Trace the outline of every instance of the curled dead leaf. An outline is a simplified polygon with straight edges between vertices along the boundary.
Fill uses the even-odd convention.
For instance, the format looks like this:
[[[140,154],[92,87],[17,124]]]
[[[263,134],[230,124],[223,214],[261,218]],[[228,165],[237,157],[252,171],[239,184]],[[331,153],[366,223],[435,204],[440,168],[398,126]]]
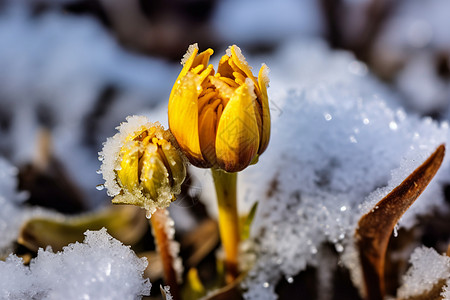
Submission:
[[[366,299],[373,300],[382,300],[384,297],[384,271],[385,257],[387,246],[393,230],[395,226],[401,217],[425,189],[440,167],[445,154],[445,145],[440,145],[430,157],[411,174],[398,186],[380,201],[376,205],[373,210],[365,215],[359,220],[358,227],[355,234],[362,267],[364,276],[365,285]]]

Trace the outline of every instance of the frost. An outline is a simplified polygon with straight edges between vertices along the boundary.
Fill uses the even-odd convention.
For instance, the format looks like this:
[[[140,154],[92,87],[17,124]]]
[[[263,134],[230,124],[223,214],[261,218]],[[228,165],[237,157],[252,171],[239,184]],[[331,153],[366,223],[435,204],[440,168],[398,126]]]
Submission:
[[[98,231],[87,231],[85,241],[80,243],[71,244],[65,247],[62,252],[53,253],[50,248],[46,250],[40,249],[36,258],[32,260],[29,267],[24,266],[22,260],[14,255],[10,255],[5,262],[0,262],[0,296],[4,299],[112,299],[137,299],[144,295],[149,295],[151,284],[147,279],[143,280],[143,272],[147,265],[147,260],[138,258],[132,250],[110,236],[105,229]]]
[[[169,211],[166,209],[159,212],[166,215],[162,218],[158,216],[156,217],[161,220],[161,219],[165,221],[164,223],[158,225],[162,226],[166,236],[168,245],[168,250],[172,260],[172,266],[175,272],[178,282],[182,282],[183,267],[182,260],[179,255],[180,249],[180,244],[174,239],[175,235],[174,220],[169,216]],[[152,226],[152,231],[154,232],[154,228]],[[153,236],[156,236],[155,233],[153,233]]]
[[[117,175],[115,171],[120,168],[120,150],[126,142],[127,137],[128,137],[153,126],[162,127],[157,123],[153,123],[149,121],[149,119],[143,116],[128,116],[125,123],[123,122],[116,128],[119,132],[112,137],[107,139],[101,152],[99,152],[99,159],[102,163],[100,170],[105,181],[105,186],[107,189],[108,196],[114,196],[118,195],[121,189],[117,182]],[[162,133],[160,129],[159,132],[160,138],[162,138]]]
[[[445,289],[443,293],[444,299],[448,299],[450,283],[450,257],[443,255],[439,255],[433,248],[420,247],[415,250],[411,256],[410,263],[412,265],[404,276],[402,285],[398,291],[398,297],[402,299],[406,299],[410,297],[415,296],[431,291],[441,281],[445,281],[444,285]]]
[[[187,51],[184,55],[181,61],[181,64],[184,66],[187,61],[192,55],[195,52],[193,51],[198,51],[198,45],[199,44],[195,43],[191,45],[190,44]]]
[[[163,300],[173,300],[173,298],[170,292],[170,286],[166,286],[162,287],[160,285],[160,288],[163,294],[165,299]]]

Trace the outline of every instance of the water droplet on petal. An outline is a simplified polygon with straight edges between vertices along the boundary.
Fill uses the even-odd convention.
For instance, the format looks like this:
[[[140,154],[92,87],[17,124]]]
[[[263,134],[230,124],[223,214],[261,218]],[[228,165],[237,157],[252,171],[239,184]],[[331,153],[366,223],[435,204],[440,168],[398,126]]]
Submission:
[[[288,277],[286,277],[286,281],[290,284],[292,284],[294,282],[294,278],[290,276]]]
[[[335,248],[338,253],[340,253],[344,251],[344,247],[339,243],[337,243],[336,245],[335,243]]]
[[[103,161],[104,159],[104,157],[102,156],[98,156],[98,160],[100,161]]]
[[[96,170],[97,175],[98,174],[102,174],[102,170],[101,169],[97,169],[99,170]]]
[[[264,288],[268,288],[270,285],[268,282],[264,282],[263,285]]]

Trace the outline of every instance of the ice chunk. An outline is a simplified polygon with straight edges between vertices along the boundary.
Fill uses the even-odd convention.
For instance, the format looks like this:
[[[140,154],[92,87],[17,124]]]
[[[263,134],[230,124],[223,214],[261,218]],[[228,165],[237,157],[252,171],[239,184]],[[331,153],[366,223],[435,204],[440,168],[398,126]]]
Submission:
[[[415,250],[411,256],[410,263],[412,265],[404,276],[402,285],[398,291],[398,297],[401,299],[405,299],[428,292],[444,281],[444,285],[445,289],[443,293],[444,299],[449,299],[450,275],[450,257],[438,254],[433,248],[421,247]]]
[[[5,262],[0,262],[0,292],[1,298],[14,299],[128,299],[137,299],[144,295],[149,295],[151,286],[149,280],[143,278],[143,272],[147,265],[147,260],[138,258],[131,249],[109,235],[105,229],[97,231],[86,231],[85,242],[67,245],[62,252],[53,253],[50,248],[46,250],[40,249],[36,258],[32,260],[29,267],[23,266],[22,260],[13,255],[9,256]]]

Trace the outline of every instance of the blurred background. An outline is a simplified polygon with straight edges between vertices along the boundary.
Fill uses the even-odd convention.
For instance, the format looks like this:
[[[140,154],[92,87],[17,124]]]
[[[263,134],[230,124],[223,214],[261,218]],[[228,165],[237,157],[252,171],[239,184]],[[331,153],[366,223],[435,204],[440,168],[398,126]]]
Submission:
[[[407,112],[440,120],[450,120],[450,1],[443,0],[151,0],[0,0],[0,155],[18,168],[18,188],[27,193],[22,198],[27,206],[44,207],[69,215],[89,211],[111,203],[101,185],[103,179],[96,171],[100,166],[98,155],[104,141],[115,133],[115,129],[128,115],[143,114],[165,123],[168,98],[173,84],[181,68],[179,62],[190,44],[198,43],[201,50],[211,47],[217,52],[216,61],[230,44],[238,44],[256,70],[264,59],[292,40],[325,44],[332,49],[347,51],[361,62],[349,66],[351,72],[373,74],[390,89]],[[190,218],[174,215],[178,233],[187,232],[208,217],[205,207],[197,200],[202,187],[196,186],[188,175],[178,207],[189,213]],[[214,237],[209,248],[198,256],[202,259],[209,255],[211,261],[215,261],[211,249],[218,246],[217,225],[209,223],[201,231],[204,236]],[[191,244],[182,243],[184,250],[197,243],[191,234]],[[185,259],[192,256],[192,252],[181,251]],[[26,252],[20,245],[14,252]],[[253,64],[253,57],[264,57]],[[146,242],[153,243],[148,232]],[[280,114],[275,106],[272,115]]]
[[[245,0],[127,0],[0,0],[0,154],[21,169],[21,188],[31,191],[29,202],[52,207],[65,212],[77,212],[97,206],[108,201],[104,193],[92,189],[103,180],[95,172],[99,166],[97,154],[106,138],[114,134],[114,129],[127,115],[143,113],[166,104],[174,80],[180,69],[179,61],[190,43],[198,42],[201,49],[212,48],[221,53],[230,44],[239,44],[246,56],[269,55],[289,40],[300,39],[322,40],[332,48],[348,50],[358,59],[365,63],[356,67],[368,69],[397,93],[406,109],[438,119],[448,119],[450,91],[450,2],[443,0],[405,0],[401,1],[379,0]],[[41,163],[41,170],[50,163],[65,176],[50,174],[43,179],[34,174]],[[72,206],[66,204],[58,206],[66,188],[72,189]],[[52,203],[46,203],[47,185],[56,185]],[[65,178],[63,183],[52,182],[53,178]]]

